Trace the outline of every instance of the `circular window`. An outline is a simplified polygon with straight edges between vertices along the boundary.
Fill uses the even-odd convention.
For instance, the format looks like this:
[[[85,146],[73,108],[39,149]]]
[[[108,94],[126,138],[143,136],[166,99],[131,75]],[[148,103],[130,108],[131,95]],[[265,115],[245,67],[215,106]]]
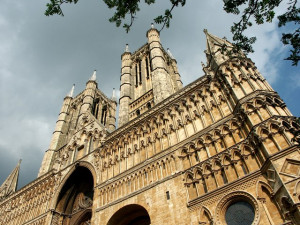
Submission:
[[[252,205],[245,201],[238,201],[229,205],[227,209],[225,214],[225,218],[227,225],[251,225],[254,220],[255,214],[254,209]]]
[[[232,225],[259,225],[260,216],[259,207],[256,199],[249,193],[242,191],[234,191],[224,196],[219,202],[216,208],[216,212],[215,217],[216,225],[225,225],[223,224]]]

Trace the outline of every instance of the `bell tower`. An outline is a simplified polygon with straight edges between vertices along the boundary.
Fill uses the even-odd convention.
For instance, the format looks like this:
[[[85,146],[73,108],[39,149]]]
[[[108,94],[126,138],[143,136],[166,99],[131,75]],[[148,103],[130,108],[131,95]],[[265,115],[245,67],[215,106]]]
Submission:
[[[86,87],[81,93],[74,97],[73,98],[74,88],[74,84],[68,95],[64,99],[62,107],[58,117],[55,129],[53,133],[49,148],[45,154],[38,176],[40,176],[52,169],[57,169],[57,163],[61,157],[62,152],[65,148],[69,148],[70,151],[65,154],[69,156],[68,163],[71,163],[79,159],[90,152],[97,147],[101,141],[106,135],[115,130],[116,112],[117,103],[114,95],[110,98],[104,95],[98,88],[98,84],[96,80],[96,69],[90,78],[86,83]]]
[[[127,44],[125,50],[121,57],[122,62],[121,75],[119,121],[119,127],[145,112],[177,91],[182,88],[182,83],[180,75],[177,68],[177,63],[168,48],[167,52],[161,45],[159,32],[152,24],[151,29],[148,30],[146,34],[147,39],[147,43],[132,54]]]

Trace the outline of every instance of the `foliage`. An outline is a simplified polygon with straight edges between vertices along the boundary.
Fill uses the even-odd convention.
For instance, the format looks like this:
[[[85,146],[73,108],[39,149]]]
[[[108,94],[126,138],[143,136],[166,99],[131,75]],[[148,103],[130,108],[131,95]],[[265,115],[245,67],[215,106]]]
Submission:
[[[252,44],[256,41],[256,37],[248,37],[244,32],[255,23],[259,25],[268,22],[272,22],[275,16],[275,10],[284,0],[223,0],[224,4],[224,10],[228,13],[236,14],[237,15],[241,14],[241,18],[239,22],[234,23],[231,29],[233,36],[234,43],[236,47],[235,51],[244,50],[246,53],[253,52]],[[297,0],[286,0],[288,5],[287,9],[284,14],[280,15],[277,17],[279,21],[278,26],[282,27],[288,24],[293,24],[297,27],[292,33],[283,33],[281,39],[284,45],[291,45],[290,56],[285,59],[292,61],[292,65],[297,66],[300,58],[300,39],[299,35],[300,31],[299,27],[300,19],[300,15],[299,17],[300,10],[297,6]],[[128,32],[134,21],[139,10],[140,0],[103,0],[110,9],[115,9],[114,15],[108,21],[115,23],[118,28],[123,23],[124,29]],[[164,15],[159,16],[154,19],[155,23],[162,24],[162,29],[170,26],[170,22],[172,18],[172,12],[175,7],[184,6],[187,0],[169,0],[171,4],[170,9],[166,9]],[[47,4],[47,8],[45,12],[47,16],[56,14],[64,16],[60,6],[65,3],[72,3],[76,4],[79,0],[50,0],[50,3]],[[155,4],[155,0],[143,0],[147,5]],[[124,23],[128,14],[130,17],[130,23]],[[242,15],[241,13],[241,9],[243,9]]]
[[[247,37],[244,33],[248,28],[252,26],[254,20],[256,24],[260,25],[266,22],[272,22],[275,16],[275,10],[280,4],[284,0],[224,0],[224,10],[228,13],[236,14],[240,14],[240,8],[244,8],[241,18],[239,22],[233,24],[231,28],[231,32],[233,33],[233,39],[238,49],[242,49],[247,52],[253,52],[252,44],[256,41],[256,37]],[[299,12],[300,14],[300,9],[296,7],[297,3],[297,0],[288,0],[288,7],[285,13],[277,17],[279,21],[278,26],[280,27],[284,26],[288,23],[294,23],[298,28],[291,33],[283,33],[281,39],[284,45],[291,45],[292,48],[290,56],[285,60],[291,60],[293,66],[297,66],[298,62],[300,58],[300,44],[299,29],[300,19]]]

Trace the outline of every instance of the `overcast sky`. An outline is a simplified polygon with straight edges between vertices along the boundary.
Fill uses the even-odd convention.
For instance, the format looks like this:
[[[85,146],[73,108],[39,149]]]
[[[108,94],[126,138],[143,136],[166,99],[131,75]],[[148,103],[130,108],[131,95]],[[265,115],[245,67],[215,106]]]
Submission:
[[[154,17],[161,14],[170,5],[167,0],[163,1],[151,7],[142,7],[131,30],[127,35],[123,28],[117,28],[107,20],[114,14],[101,0],[82,0],[76,5],[67,5],[63,8],[65,17],[56,16],[48,17],[44,16],[46,0],[0,0],[0,157],[0,186],[17,164],[18,160],[22,159],[19,183],[19,189],[36,178],[44,153],[48,148],[51,137],[63,99],[75,83],[75,95],[83,90],[94,69],[97,69],[97,75],[98,87],[110,98],[113,88],[119,89],[120,73],[121,62],[120,57],[127,42],[132,52],[147,42],[146,33]],[[200,61],[207,62],[203,52],[206,46],[203,29],[207,28],[210,33],[231,40],[230,26],[237,18],[223,12],[221,0],[188,0],[184,8],[175,8],[171,28],[161,31],[161,40],[164,48],[170,48],[173,55],[177,60],[179,69],[184,85],[188,84],[203,75]],[[256,53],[249,55],[262,73],[284,100],[291,111],[295,116],[299,116],[300,112],[299,100],[300,94],[300,84],[299,67],[291,67],[291,63],[283,60],[288,54],[289,49],[282,46],[280,39],[282,30],[278,30],[275,23],[253,28],[249,33],[258,37],[255,47]],[[280,11],[284,10],[285,6],[281,5]]]

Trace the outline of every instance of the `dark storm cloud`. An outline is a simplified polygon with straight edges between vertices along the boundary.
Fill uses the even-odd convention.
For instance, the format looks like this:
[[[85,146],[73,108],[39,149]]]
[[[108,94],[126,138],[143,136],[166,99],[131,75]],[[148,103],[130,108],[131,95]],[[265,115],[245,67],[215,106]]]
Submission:
[[[67,5],[63,8],[65,17],[56,16],[48,17],[43,15],[45,8],[46,1],[33,0],[29,1],[15,0],[16,1],[2,0],[0,6],[0,122],[0,183],[2,183],[17,163],[19,158],[23,159],[21,166],[20,181],[20,187],[33,180],[37,175],[44,152],[48,147],[50,140],[63,99],[70,89],[73,83],[76,84],[75,95],[83,90],[94,69],[97,69],[97,79],[99,88],[110,98],[113,88],[119,89],[121,57],[127,42],[130,47],[130,51],[134,51],[147,42],[145,35],[154,17],[163,13],[169,5],[168,1],[162,1],[150,7],[142,7],[130,32],[127,35],[123,28],[117,28],[107,20],[114,14],[101,0],[82,0],[76,5]],[[200,61],[206,61],[203,51],[206,46],[203,29],[207,28],[213,34],[230,39],[229,28],[234,18],[223,13],[220,1],[187,1],[186,7],[175,9],[170,29],[166,29],[161,32],[161,40],[164,47],[169,48],[177,60],[182,79],[185,85],[196,79],[203,74]],[[272,36],[267,39],[264,31],[257,29],[256,34],[261,35],[264,41],[259,43],[259,49],[255,57],[257,62],[269,63],[270,55],[277,47],[279,41],[275,38],[278,32],[273,26],[268,26],[267,30]],[[274,70],[270,77],[277,77],[277,67],[273,66]],[[259,64],[260,69],[265,67]]]

